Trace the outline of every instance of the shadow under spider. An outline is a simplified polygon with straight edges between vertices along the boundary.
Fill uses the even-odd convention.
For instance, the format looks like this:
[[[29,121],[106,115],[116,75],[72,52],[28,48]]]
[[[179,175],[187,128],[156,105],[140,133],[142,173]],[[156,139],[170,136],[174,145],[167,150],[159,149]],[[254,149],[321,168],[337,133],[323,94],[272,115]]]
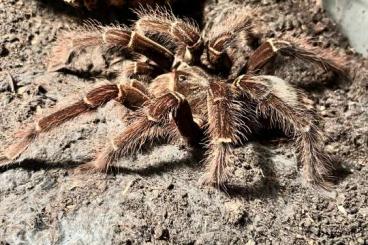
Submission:
[[[244,184],[236,184],[226,183],[225,187],[218,189],[229,196],[243,198],[247,200],[262,199],[275,199],[281,190],[280,183],[276,175],[274,164],[272,159],[274,155],[267,146],[274,144],[278,141],[285,141],[285,138],[280,138],[280,132],[276,130],[267,131],[253,136],[249,142],[253,144],[253,148],[258,156],[257,166],[261,169],[263,176],[257,181],[251,184],[244,182]],[[174,161],[164,161],[154,165],[144,166],[138,168],[134,168],[119,166],[110,166],[107,172],[109,175],[132,174],[137,174],[143,177],[147,177],[155,175],[159,175],[165,172],[169,172],[175,169],[185,168],[198,169],[202,169],[205,149],[201,148],[191,150],[191,156]],[[51,169],[60,169],[72,170],[84,162],[72,161],[53,162],[53,164],[49,164],[49,161],[36,159],[26,159],[16,163],[0,167],[0,173],[4,172],[11,169],[21,168],[27,170],[35,171]],[[338,160],[336,169],[330,181],[337,185],[339,183],[351,173],[347,164]],[[149,154],[153,149],[143,149],[143,154]]]
[[[154,165],[145,166],[140,168],[133,169],[128,167],[120,166],[113,166],[109,167],[108,173],[117,175],[122,174],[137,174],[141,176],[145,177],[162,174],[164,172],[169,172],[175,169],[183,168],[185,167],[192,168],[196,168],[201,167],[201,164],[195,164],[196,160],[199,160],[197,159],[192,158],[188,157],[190,158],[186,158],[175,161],[164,161]]]
[[[270,150],[256,142],[253,142],[254,147],[253,148],[258,156],[259,160],[257,164],[260,168],[263,174],[260,180],[257,181],[252,184],[247,183],[241,184],[227,184],[224,190],[230,197],[239,197],[244,198],[249,200],[270,198],[273,199],[277,197],[277,193],[280,191],[280,187],[278,179],[276,177],[276,173],[272,159],[272,154]]]
[[[201,155],[203,155],[203,150],[197,149],[192,151],[192,156],[181,159],[174,161],[164,161],[154,165],[144,166],[136,169],[122,166],[110,166],[106,173],[115,175],[120,174],[137,174],[145,177],[159,174],[164,172],[168,172],[178,168],[188,167],[193,168],[201,167],[201,164],[195,164],[201,161]],[[35,171],[51,169],[61,169],[72,170],[86,162],[74,161],[67,161],[53,162],[50,165],[50,161],[38,159],[25,159],[18,162],[15,162],[9,165],[4,166],[0,166],[0,173],[4,172],[11,169],[16,169],[20,168],[26,170]],[[150,154],[148,150],[143,153]]]
[[[274,163],[272,159],[275,154],[273,154],[268,146],[279,144],[281,142],[286,142],[290,141],[280,129],[266,129],[264,128],[250,136],[248,143],[253,143],[253,148],[257,155],[259,160],[257,164],[261,170],[263,174],[262,178],[252,184],[247,183],[241,184],[234,184],[228,183],[225,187],[221,189],[223,191],[231,197],[237,197],[244,198],[248,200],[261,199],[265,199],[269,198],[274,199],[281,190],[280,182],[277,176]],[[349,164],[343,161],[339,158],[335,156],[335,168],[331,174],[326,180],[335,185],[337,185],[343,181],[348,175],[352,173],[350,169]],[[329,190],[318,187],[315,187],[316,190],[320,190],[321,194],[332,191],[335,186],[334,186]],[[297,174],[302,174],[301,170],[301,166],[297,166]],[[268,125],[265,121],[263,125]]]
[[[0,166],[0,173],[2,173],[8,170],[12,169],[16,169],[20,168],[26,170],[35,171],[53,169],[72,169],[78,166],[78,165],[82,164],[82,162],[74,161],[69,161],[53,162],[50,165],[50,161],[37,159],[25,159],[18,162],[16,162],[9,165],[4,166]]]

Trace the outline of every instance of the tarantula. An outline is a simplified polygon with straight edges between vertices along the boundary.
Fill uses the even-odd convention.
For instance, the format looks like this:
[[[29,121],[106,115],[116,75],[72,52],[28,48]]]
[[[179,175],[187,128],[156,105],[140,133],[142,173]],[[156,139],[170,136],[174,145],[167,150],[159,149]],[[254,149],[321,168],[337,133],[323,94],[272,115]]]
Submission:
[[[78,167],[79,171],[93,170],[104,171],[117,159],[134,153],[148,142],[156,142],[163,139],[170,143],[175,143],[180,139],[194,147],[205,145],[207,156],[205,160],[207,168],[204,178],[205,183],[219,186],[225,183],[227,175],[227,167],[231,162],[234,147],[247,141],[247,137],[262,127],[266,121],[273,127],[278,127],[287,135],[295,138],[298,158],[302,165],[307,182],[324,186],[336,164],[323,149],[323,136],[312,101],[305,94],[282,79],[271,75],[259,75],[259,70],[266,65],[272,66],[276,56],[294,57],[319,66],[338,75],[345,76],[342,59],[326,50],[311,46],[299,39],[294,38],[261,40],[248,12],[241,10],[226,18],[225,26],[218,26],[203,35],[195,25],[186,19],[178,19],[168,12],[160,11],[148,11],[139,13],[139,18],[131,28],[115,26],[89,28],[84,31],[68,32],[60,38],[53,53],[52,62],[67,57],[73,51],[93,46],[106,45],[110,47],[120,47],[133,54],[131,60],[125,64],[121,72],[123,77],[118,84],[106,84],[89,91],[84,98],[67,107],[42,118],[33,126],[21,134],[20,141],[8,147],[2,156],[3,165],[16,160],[25,149],[39,136],[84,113],[92,111],[112,100],[118,101],[122,105],[133,111],[131,123],[100,152],[93,160]]]

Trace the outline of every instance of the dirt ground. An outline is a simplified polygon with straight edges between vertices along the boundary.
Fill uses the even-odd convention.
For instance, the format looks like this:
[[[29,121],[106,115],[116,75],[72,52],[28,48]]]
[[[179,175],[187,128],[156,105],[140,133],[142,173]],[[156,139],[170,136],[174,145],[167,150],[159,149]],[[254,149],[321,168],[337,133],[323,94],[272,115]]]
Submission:
[[[265,23],[267,37],[276,37],[286,32],[296,35],[307,34],[323,47],[329,47],[348,57],[352,81],[329,81],[328,76],[317,71],[313,72],[302,65],[280,68],[279,75],[305,89],[316,102],[318,112],[322,117],[327,138],[325,142],[326,151],[339,157],[351,173],[340,181],[332,192],[316,191],[305,185],[296,165],[295,149],[290,140],[255,140],[235,150],[238,158],[231,168],[231,184],[227,192],[201,186],[198,181],[202,174],[203,165],[187,151],[172,145],[159,146],[149,153],[139,154],[135,158],[119,160],[119,172],[107,174],[75,174],[71,171],[74,166],[91,159],[97,146],[120,131],[124,126],[117,116],[125,112],[118,109],[114,103],[110,103],[96,113],[81,118],[41,138],[21,157],[21,163],[0,169],[0,244],[233,244],[368,244],[368,90],[368,60],[362,58],[352,50],[334,22],[324,13],[316,9],[311,1],[248,0],[243,3],[253,8],[258,7],[262,14],[260,18]],[[46,72],[47,57],[59,31],[80,26],[81,18],[89,15],[84,12],[80,12],[55,1],[17,0],[7,0],[0,3],[0,150],[10,143],[12,134],[23,125],[32,121],[57,103],[67,103],[102,79],[96,78],[83,78],[58,72]],[[232,1],[219,0],[207,3],[204,10],[204,26],[208,27],[221,21],[221,16],[234,5]],[[120,16],[109,15],[105,22],[115,21]]]

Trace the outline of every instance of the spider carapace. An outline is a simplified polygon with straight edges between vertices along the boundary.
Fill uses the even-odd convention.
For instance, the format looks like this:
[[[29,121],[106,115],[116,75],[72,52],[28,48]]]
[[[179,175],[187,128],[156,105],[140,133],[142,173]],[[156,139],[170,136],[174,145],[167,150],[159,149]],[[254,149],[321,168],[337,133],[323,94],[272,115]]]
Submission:
[[[180,139],[186,141],[191,147],[204,146],[207,153],[205,158],[206,172],[204,182],[218,186],[226,182],[227,173],[226,168],[231,162],[234,147],[247,142],[247,136],[262,126],[263,119],[268,119],[271,125],[278,127],[287,135],[293,137],[306,180],[313,184],[324,185],[334,167],[333,159],[323,150],[323,133],[319,126],[313,103],[305,94],[282,79],[271,75],[259,75],[258,71],[266,65],[272,67],[276,56],[284,56],[296,58],[339,75],[345,76],[342,59],[327,50],[311,46],[299,38],[272,39],[262,40],[248,12],[245,8],[239,10],[228,16],[223,25],[215,27],[202,33],[190,20],[175,18],[171,13],[163,11],[141,11],[139,18],[131,28],[116,26],[95,26],[62,34],[52,54],[49,68],[52,70],[61,59],[74,51],[93,46],[119,47],[132,54],[132,59],[125,62],[118,83],[105,84],[89,91],[84,98],[71,105],[42,118],[22,134],[18,142],[8,147],[4,152],[2,159],[2,165],[14,162],[38,136],[86,112],[94,111],[111,100],[115,100],[132,111],[132,120],[91,162],[80,165],[79,170],[93,170],[104,171],[118,158],[135,153],[146,143],[164,139],[168,142],[175,143]]]

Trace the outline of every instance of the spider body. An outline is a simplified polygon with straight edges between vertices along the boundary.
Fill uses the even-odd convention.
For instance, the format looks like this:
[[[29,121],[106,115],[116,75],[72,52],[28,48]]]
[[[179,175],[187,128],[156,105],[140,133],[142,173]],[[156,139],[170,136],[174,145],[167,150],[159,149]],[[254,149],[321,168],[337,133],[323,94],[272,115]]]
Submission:
[[[94,160],[79,167],[79,170],[93,170],[104,171],[119,157],[133,154],[148,142],[156,142],[160,137],[171,143],[177,143],[178,139],[182,139],[194,147],[205,144],[207,153],[205,182],[219,186],[225,183],[227,175],[227,167],[231,162],[234,147],[247,142],[248,136],[263,127],[271,126],[282,129],[285,134],[295,139],[298,157],[307,181],[313,184],[324,185],[335,165],[332,159],[323,149],[323,133],[318,124],[318,118],[313,107],[313,103],[305,94],[282,79],[271,75],[258,75],[264,66],[272,66],[276,56],[284,56],[298,58],[345,77],[345,72],[340,58],[329,52],[309,45],[304,41],[295,38],[262,40],[252,22],[247,10],[242,8],[226,19],[227,27],[217,26],[205,33],[201,33],[194,24],[187,20],[179,20],[168,12],[148,11],[139,13],[140,18],[131,29],[124,27],[96,27],[63,35],[54,49],[49,69],[57,70],[58,61],[69,57],[73,51],[92,46],[120,47],[134,54],[132,60],[124,62],[120,83],[103,85],[92,90],[81,100],[67,107],[41,119],[35,125],[20,135],[20,141],[8,147],[5,151],[0,164],[7,164],[17,159],[26,148],[40,135],[86,112],[95,110],[109,101],[115,100],[134,112],[131,123],[98,154]],[[263,125],[266,119],[270,123]]]

